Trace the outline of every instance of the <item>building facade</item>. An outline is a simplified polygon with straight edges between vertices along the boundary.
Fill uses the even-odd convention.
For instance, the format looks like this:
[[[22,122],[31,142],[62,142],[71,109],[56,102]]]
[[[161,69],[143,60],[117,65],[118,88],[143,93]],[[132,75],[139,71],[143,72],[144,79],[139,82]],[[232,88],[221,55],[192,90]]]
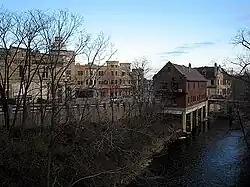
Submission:
[[[185,132],[192,130],[193,125],[198,125],[198,120],[203,121],[204,118],[207,117],[207,95],[206,88],[207,80],[195,69],[191,68],[191,63],[188,67],[181,65],[179,65],[168,62],[153,78],[154,99],[156,104],[161,104],[164,111],[162,112],[181,116],[180,117],[184,133]]]
[[[231,86],[232,82],[230,79],[224,72],[220,65],[218,67],[216,62],[214,65],[214,67],[203,67],[195,68],[208,80],[207,85],[207,94],[209,98],[213,98],[220,97],[227,98],[231,95],[232,91],[232,90]]]
[[[83,65],[79,64],[76,64],[75,69],[75,79],[77,87],[80,93],[86,92],[90,93],[87,97],[103,98],[118,97],[129,97],[133,95],[132,90],[133,81],[131,65],[130,63],[121,63],[118,61],[107,61],[105,65],[100,66],[92,64],[87,64]],[[81,95],[83,97],[87,96],[86,94]]]
[[[74,77],[75,67],[75,52],[68,50],[64,47],[60,47],[59,52],[57,47],[59,42],[60,44],[62,39],[60,37],[56,37],[50,52],[41,52],[37,50],[32,51],[25,48],[18,47],[12,47],[9,49],[0,49],[1,54],[0,56],[1,78],[3,82],[8,76],[8,97],[14,99],[21,98],[25,91],[25,87],[28,88],[27,92],[27,96],[30,100],[37,101],[38,98],[42,99],[46,99],[51,98],[49,90],[51,84],[52,76],[53,72],[55,80],[58,82],[58,93],[56,93],[56,97],[65,97],[66,88],[65,85],[72,86],[72,77]],[[7,50],[9,55],[7,55],[8,59],[4,59]],[[6,71],[6,64],[10,65],[8,71]],[[9,72],[6,75],[5,72]]]

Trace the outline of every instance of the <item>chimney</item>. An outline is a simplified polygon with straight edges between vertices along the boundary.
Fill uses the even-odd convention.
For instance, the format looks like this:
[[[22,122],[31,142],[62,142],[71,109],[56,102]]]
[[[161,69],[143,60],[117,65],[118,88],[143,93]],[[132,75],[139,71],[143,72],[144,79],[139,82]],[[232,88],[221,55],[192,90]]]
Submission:
[[[189,63],[188,69],[189,73],[191,68],[191,63]]]
[[[217,72],[218,68],[217,67],[217,63],[214,63],[214,76],[216,77],[217,76]]]

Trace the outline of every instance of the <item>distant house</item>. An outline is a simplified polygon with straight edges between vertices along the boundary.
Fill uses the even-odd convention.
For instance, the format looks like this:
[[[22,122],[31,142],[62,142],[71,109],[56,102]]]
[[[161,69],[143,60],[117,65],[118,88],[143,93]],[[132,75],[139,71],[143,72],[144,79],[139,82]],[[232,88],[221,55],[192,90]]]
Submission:
[[[187,67],[183,65],[179,65],[168,62],[153,78],[153,83],[154,95],[155,103],[161,104],[164,109],[165,113],[177,114],[182,116],[183,131],[186,131],[186,122],[189,121],[189,126],[191,125],[192,130],[192,125],[194,118],[195,120],[202,119],[207,116],[207,93],[206,88],[207,80],[195,69],[191,68],[191,64]],[[195,121],[196,125],[199,122]],[[193,119],[193,114],[195,116]]]
[[[206,67],[199,67],[194,69],[196,69],[208,80],[207,85],[207,94],[209,98],[223,97],[226,98],[230,96],[231,94],[231,82],[230,78],[226,75],[220,65],[218,67],[216,62],[214,65],[214,67],[210,67],[204,66]]]

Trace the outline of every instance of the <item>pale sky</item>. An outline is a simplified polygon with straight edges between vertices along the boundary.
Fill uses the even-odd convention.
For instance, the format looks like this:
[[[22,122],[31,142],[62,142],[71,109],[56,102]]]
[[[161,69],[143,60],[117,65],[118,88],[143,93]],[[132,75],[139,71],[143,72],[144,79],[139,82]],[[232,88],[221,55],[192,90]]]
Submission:
[[[211,65],[213,60],[220,62],[229,57],[230,58],[236,56],[241,50],[230,43],[239,29],[250,27],[250,0],[66,0],[0,0],[0,4],[12,11],[20,11],[32,9],[54,10],[67,8],[70,11],[83,15],[85,20],[84,24],[87,32],[96,34],[102,31],[110,37],[118,51],[114,59],[123,62],[130,62],[135,58],[146,56],[151,62],[151,67],[156,71],[165,65],[169,60],[174,63],[186,65],[190,63],[194,66],[198,66]]]

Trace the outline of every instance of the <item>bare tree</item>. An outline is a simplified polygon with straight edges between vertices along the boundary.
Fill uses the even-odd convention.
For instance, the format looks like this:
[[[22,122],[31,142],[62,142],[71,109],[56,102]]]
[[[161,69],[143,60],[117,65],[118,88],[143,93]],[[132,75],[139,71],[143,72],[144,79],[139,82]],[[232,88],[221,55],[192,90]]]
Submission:
[[[1,55],[1,67],[2,65],[0,80],[1,78],[1,97],[5,119],[5,125],[8,129],[10,125],[9,112],[9,107],[10,91],[17,93],[15,94],[11,93],[11,98],[15,97],[16,101],[16,108],[14,118],[12,122],[12,126],[14,126],[16,121],[17,113],[19,109],[21,104],[23,104],[24,111],[26,111],[27,96],[29,89],[40,63],[36,63],[37,65],[33,67],[34,61],[38,61],[38,58],[44,58],[41,55],[38,57],[35,55],[40,48],[41,38],[39,34],[42,29],[46,26],[46,20],[38,24],[35,17],[36,11],[32,12],[32,11],[19,14],[11,13],[1,7],[0,11],[1,17],[1,21],[0,30],[1,40],[0,45],[2,54]],[[25,121],[27,112],[23,112],[23,124]],[[14,91],[15,87],[19,90]]]
[[[240,54],[237,58],[232,60],[230,59],[227,60],[227,64],[223,70],[225,74],[226,74],[231,78],[232,82],[232,91],[233,97],[231,97],[235,100],[234,105],[235,113],[237,117],[236,121],[237,120],[241,126],[247,146],[250,150],[249,142],[248,144],[249,138],[248,138],[250,130],[249,121],[249,109],[250,97],[249,93],[250,83],[250,76],[249,72],[250,64],[249,58],[250,46],[250,31],[248,30],[240,30],[237,35],[234,39],[233,42],[236,46],[240,46],[243,50],[243,54]]]
[[[147,100],[142,79],[144,74],[148,72],[147,59],[143,58],[134,61],[134,74],[129,72],[130,79],[135,101],[135,109],[139,109],[140,116],[128,118],[124,115],[123,119],[94,123],[86,123],[88,118],[82,110],[78,118],[72,114],[76,100],[74,92],[75,87],[75,56],[81,56],[90,64],[89,72],[95,68],[95,73],[90,73],[85,79],[97,80],[92,84],[86,86],[91,89],[95,87],[99,77],[95,75],[104,66],[107,60],[111,59],[116,51],[109,39],[102,32],[96,39],[85,33],[81,16],[64,11],[49,12],[39,11],[30,11],[23,13],[11,13],[3,9],[0,13],[3,21],[0,22],[1,52],[1,62],[3,73],[1,70],[1,99],[5,116],[5,123],[8,128],[10,124],[8,109],[9,88],[17,73],[17,106],[22,107],[27,112],[29,103],[28,98],[30,93],[34,98],[47,99],[46,104],[40,103],[40,115],[41,125],[44,125],[44,131],[37,133],[36,128],[29,131],[22,128],[24,132],[17,141],[9,135],[11,131],[7,130],[3,137],[5,150],[4,154],[9,155],[3,162],[8,169],[8,163],[14,163],[16,167],[12,173],[20,175],[18,185],[29,186],[29,182],[34,186],[39,185],[46,186],[75,186],[79,184],[107,185],[108,186],[127,183],[134,176],[147,166],[148,162],[159,147],[164,147],[164,137],[173,132],[166,126],[159,124],[161,120],[166,121],[163,116],[159,116],[150,108],[142,107],[142,103]],[[23,125],[28,122],[28,114],[23,111],[22,118]],[[126,108],[125,112],[133,113],[132,108]],[[12,156],[13,150],[18,156]],[[6,176],[5,182],[11,179]],[[33,176],[37,171],[41,174]],[[14,115],[18,115],[17,108]],[[14,121],[19,121],[16,116]],[[15,150],[17,146],[20,151]],[[61,116],[65,117],[61,121]],[[13,177],[12,181],[17,179]]]
[[[132,94],[133,102],[136,108],[138,108],[140,116],[141,114],[142,116],[142,111],[143,107],[150,107],[148,106],[150,99],[150,89],[147,87],[150,87],[151,83],[145,78],[147,75],[151,70],[149,66],[149,62],[147,58],[145,57],[140,57],[142,58],[135,59],[132,63],[132,72],[129,72],[132,85]]]

